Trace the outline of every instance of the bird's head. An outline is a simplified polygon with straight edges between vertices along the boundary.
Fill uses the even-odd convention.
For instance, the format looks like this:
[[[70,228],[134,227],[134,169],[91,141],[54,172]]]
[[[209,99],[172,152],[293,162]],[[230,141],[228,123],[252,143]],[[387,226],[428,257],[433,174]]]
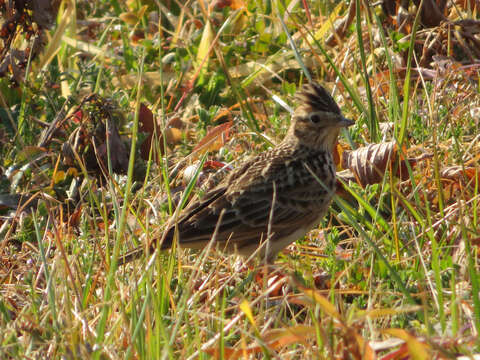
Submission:
[[[291,125],[287,134],[287,137],[293,138],[301,144],[315,149],[331,151],[337,140],[341,128],[353,125],[354,121],[345,118],[342,114],[336,102],[326,90],[321,86],[315,83],[311,83],[305,85],[296,95],[298,106],[294,112]]]

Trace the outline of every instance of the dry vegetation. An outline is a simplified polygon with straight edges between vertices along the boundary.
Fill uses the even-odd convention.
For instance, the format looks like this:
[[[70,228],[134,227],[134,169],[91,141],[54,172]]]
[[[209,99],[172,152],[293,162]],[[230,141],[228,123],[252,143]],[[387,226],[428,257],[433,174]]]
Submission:
[[[146,359],[176,358],[381,359],[466,359],[480,352],[479,181],[479,117],[480,25],[478,0],[388,0],[372,2],[236,0],[63,2],[0,0],[2,19],[0,39],[0,359],[34,358],[95,359],[139,358]],[[288,248],[278,258],[275,270],[263,275],[261,262],[248,269],[238,258],[207,250],[200,252],[175,249],[117,268],[117,255],[158,235],[169,216],[222,172],[226,172],[248,156],[263,151],[280,141],[288,126],[294,91],[311,78],[329,87],[346,115],[357,123],[343,134],[337,147],[338,195],[321,227]]]

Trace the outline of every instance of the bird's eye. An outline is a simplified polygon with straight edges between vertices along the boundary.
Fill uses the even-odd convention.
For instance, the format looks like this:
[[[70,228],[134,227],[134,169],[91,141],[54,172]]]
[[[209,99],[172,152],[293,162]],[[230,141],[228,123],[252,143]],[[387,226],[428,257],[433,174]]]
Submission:
[[[317,124],[321,121],[321,117],[317,114],[310,114],[309,117],[310,121],[315,124]]]

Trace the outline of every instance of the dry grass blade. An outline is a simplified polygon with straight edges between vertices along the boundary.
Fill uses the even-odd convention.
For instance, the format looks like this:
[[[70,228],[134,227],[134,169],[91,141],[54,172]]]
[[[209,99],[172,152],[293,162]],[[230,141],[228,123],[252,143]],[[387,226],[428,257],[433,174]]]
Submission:
[[[61,22],[58,26],[46,50],[43,54],[38,65],[39,69],[43,69],[52,61],[54,57],[60,49],[62,38],[66,30],[68,25],[71,21],[74,10],[73,1],[66,1],[66,7],[64,12],[61,17]]]

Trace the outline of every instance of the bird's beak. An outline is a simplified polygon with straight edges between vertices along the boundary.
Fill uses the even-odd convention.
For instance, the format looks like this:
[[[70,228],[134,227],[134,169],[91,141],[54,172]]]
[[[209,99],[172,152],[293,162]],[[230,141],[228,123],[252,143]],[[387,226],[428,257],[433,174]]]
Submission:
[[[346,118],[342,116],[341,120],[338,122],[338,126],[341,127],[348,127],[354,125],[355,123],[354,121]]]

